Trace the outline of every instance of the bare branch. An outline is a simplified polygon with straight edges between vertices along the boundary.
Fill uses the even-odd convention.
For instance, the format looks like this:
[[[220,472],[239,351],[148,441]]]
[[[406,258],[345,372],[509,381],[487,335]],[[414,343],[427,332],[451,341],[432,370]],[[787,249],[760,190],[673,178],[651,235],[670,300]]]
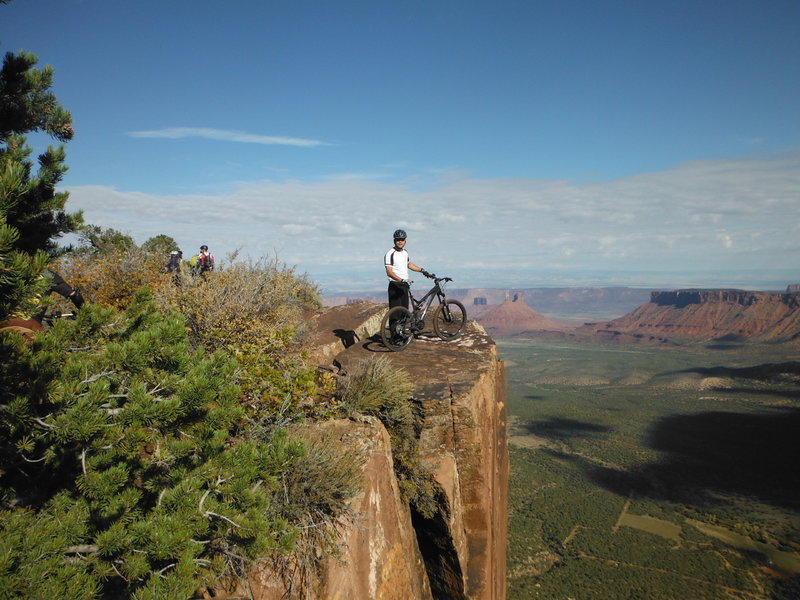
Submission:
[[[94,375],[82,381],[80,385],[92,383],[104,377],[107,377],[116,373],[113,369],[109,371],[105,371]]]
[[[41,462],[45,460],[44,456],[38,459],[29,459],[23,455],[20,455],[23,460],[29,463],[36,463]]]
[[[37,423],[46,428],[51,429],[56,429],[57,427],[51,424],[49,424],[37,417],[34,417],[33,420]]]
[[[229,523],[238,528],[242,528],[242,527],[229,518],[214,512],[210,511],[206,511],[203,516],[211,517],[215,517],[223,520]]]
[[[176,563],[172,563],[157,571],[156,572],[159,576],[163,577],[163,573],[168,570],[176,566],[178,564]]]
[[[70,546],[64,549],[64,553],[69,555],[76,554],[88,554],[95,553],[99,551],[99,547],[97,545],[83,544],[76,545]]]
[[[211,489],[207,489],[204,493],[199,502],[198,509],[198,510],[202,510],[202,507],[207,497],[210,493]]]

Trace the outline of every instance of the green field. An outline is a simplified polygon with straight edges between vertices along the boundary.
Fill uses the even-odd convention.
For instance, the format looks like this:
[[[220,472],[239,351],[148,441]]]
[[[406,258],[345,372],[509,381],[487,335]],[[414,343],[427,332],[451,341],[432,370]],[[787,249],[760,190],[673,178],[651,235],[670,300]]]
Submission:
[[[532,598],[588,600],[763,599],[797,600],[800,590],[800,348],[769,346],[752,347],[720,344],[713,347],[658,348],[645,346],[610,346],[502,339],[497,343],[507,366],[510,429],[511,472],[509,499],[508,599],[517,600]]]

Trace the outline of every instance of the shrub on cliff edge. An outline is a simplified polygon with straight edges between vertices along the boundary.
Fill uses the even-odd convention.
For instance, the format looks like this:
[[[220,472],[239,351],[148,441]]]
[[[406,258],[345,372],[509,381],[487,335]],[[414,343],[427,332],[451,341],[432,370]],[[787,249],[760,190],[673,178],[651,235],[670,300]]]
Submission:
[[[431,474],[420,464],[417,456],[421,422],[416,405],[413,400],[414,387],[409,374],[404,370],[395,366],[384,355],[362,361],[353,371],[346,376],[339,392],[343,410],[348,414],[359,413],[373,415],[379,418],[390,434],[395,472],[404,498],[423,516],[431,517],[437,509],[436,488]]]

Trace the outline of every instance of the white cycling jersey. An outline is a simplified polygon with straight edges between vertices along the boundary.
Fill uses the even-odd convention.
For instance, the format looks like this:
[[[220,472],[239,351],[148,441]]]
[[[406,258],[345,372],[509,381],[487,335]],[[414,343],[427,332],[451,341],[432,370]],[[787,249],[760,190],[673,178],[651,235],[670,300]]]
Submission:
[[[410,260],[408,253],[405,249],[399,250],[393,247],[386,253],[384,262],[385,266],[390,266],[395,274],[401,279],[405,280],[409,279],[408,264]],[[390,276],[388,280],[393,280]]]

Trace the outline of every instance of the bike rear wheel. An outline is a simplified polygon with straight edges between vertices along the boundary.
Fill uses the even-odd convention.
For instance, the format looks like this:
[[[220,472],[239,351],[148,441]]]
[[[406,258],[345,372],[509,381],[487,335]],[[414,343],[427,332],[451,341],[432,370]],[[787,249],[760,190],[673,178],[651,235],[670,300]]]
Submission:
[[[453,340],[460,336],[465,327],[467,317],[465,308],[461,302],[452,299],[448,299],[438,306],[434,313],[433,320],[433,327],[436,334],[443,340]]]
[[[390,309],[382,319],[380,332],[383,343],[387,348],[393,351],[400,351],[406,348],[410,344],[413,339],[413,315],[407,308],[399,306]]]

